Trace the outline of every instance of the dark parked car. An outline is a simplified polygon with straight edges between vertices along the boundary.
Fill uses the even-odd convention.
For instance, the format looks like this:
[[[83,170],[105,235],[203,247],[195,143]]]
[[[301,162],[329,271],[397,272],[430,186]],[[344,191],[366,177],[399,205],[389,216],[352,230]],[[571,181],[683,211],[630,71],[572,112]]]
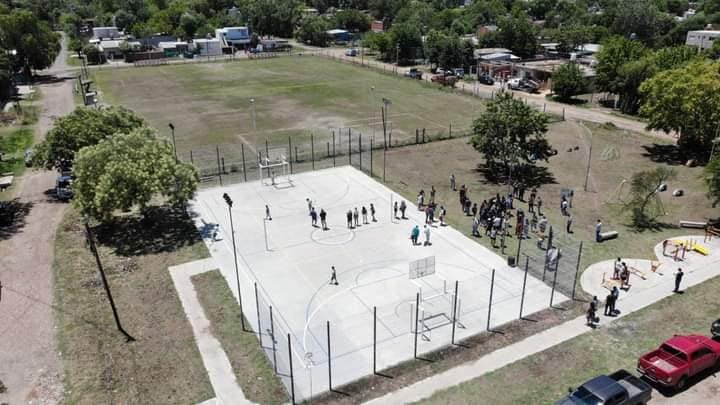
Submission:
[[[582,385],[575,390],[570,389],[568,396],[556,402],[556,405],[634,405],[644,404],[651,400],[652,392],[652,388],[645,382],[631,374],[625,370],[620,370],[608,375],[603,375],[593,378]]]
[[[484,74],[480,74],[482,75],[478,75],[478,82],[485,85],[494,85],[494,80],[490,75]]]
[[[406,77],[421,80],[422,78],[422,72],[416,68],[411,68],[411,69],[405,72],[404,75]]]
[[[714,339],[720,339],[720,319],[719,319],[714,322],[713,323],[711,327],[711,333]]]

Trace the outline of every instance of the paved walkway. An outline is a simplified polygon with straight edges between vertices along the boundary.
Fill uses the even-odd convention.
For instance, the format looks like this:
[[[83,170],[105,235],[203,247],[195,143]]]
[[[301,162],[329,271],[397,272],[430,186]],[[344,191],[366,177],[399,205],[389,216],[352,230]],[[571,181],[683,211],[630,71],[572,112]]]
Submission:
[[[198,274],[217,269],[214,259],[210,258],[170,267],[169,270],[183,307],[192,327],[196,342],[216,397],[202,404],[252,404],[246,398],[237,382],[229,360],[220,343],[212,334],[210,324],[197,297],[191,277]]]
[[[591,330],[585,324],[585,315],[549,329],[491,353],[469,363],[451,369],[366,403],[373,404],[391,404],[408,403],[428,398],[437,392],[481,376],[585,333]],[[672,258],[662,255],[662,244],[656,246],[655,251],[661,264],[659,273],[642,281],[638,276],[631,276],[633,287],[626,293],[621,293],[617,306],[622,312],[617,316],[609,320],[611,322],[643,308],[671,295],[674,287],[674,278],[672,274],[678,267],[682,267],[685,274],[682,283],[681,289],[685,289],[720,275],[720,238],[703,244],[710,248],[710,255],[702,256],[696,253],[688,253],[684,262],[674,262]],[[607,261],[588,267],[580,281],[584,289],[592,294],[596,290],[596,295],[603,291],[606,296],[608,290],[597,286],[597,275],[607,271]],[[600,327],[608,323],[608,318],[601,317]],[[693,236],[696,241],[702,241],[702,237]],[[676,239],[685,239],[688,237],[679,237]]]

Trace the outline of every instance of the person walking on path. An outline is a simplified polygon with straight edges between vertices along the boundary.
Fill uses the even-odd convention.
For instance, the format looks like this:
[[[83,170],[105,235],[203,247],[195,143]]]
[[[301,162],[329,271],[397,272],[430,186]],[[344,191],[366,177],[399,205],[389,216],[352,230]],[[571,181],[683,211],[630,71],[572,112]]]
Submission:
[[[370,203],[370,209],[371,217],[373,222],[377,222],[375,215],[376,211],[374,206],[373,203]]]
[[[528,202],[529,211],[530,213],[534,213],[534,208],[536,196],[536,191],[534,188],[531,192]]]
[[[401,219],[406,219],[406,214],[405,214],[407,207],[407,205],[404,200],[402,200],[399,207],[401,214]]]
[[[414,246],[418,245],[418,240],[420,232],[419,226],[417,225],[415,225],[411,232],[411,239],[412,243]]]
[[[328,229],[327,226],[326,218],[327,214],[324,210],[325,209],[321,209],[319,214],[321,223],[322,230],[326,230]]]
[[[571,229],[572,224],[573,220],[573,216],[571,215],[569,215],[566,220],[566,231],[568,234],[572,234],[573,232]]]
[[[542,215],[542,203],[543,205],[542,199],[539,195],[536,202],[537,208],[537,210],[539,215]]]
[[[472,236],[476,237],[480,236],[478,229],[480,223],[478,218],[476,215],[473,219],[472,226]]]
[[[354,226],[357,227],[359,226],[359,212],[357,208],[358,207],[355,207],[353,212],[353,216]]]
[[[266,215],[265,219],[268,220],[272,220],[272,219],[269,206],[267,205],[265,205],[265,211]]]
[[[424,233],[425,235],[425,239],[424,246],[430,246],[431,244],[430,239],[431,231],[429,226],[425,225]]]
[[[596,242],[602,242],[602,236],[601,238],[602,231],[602,227],[603,225],[600,219],[598,219],[596,224],[595,227],[595,232]]]
[[[589,326],[594,327],[596,319],[596,313],[598,305],[598,300],[596,296],[594,296],[589,305],[586,316],[587,324]]]
[[[311,225],[314,227],[317,227],[317,213],[314,208],[315,207],[311,207],[310,212],[311,221]]]
[[[365,206],[362,206],[361,211],[362,216],[363,224],[369,224],[368,219],[368,215],[367,217],[368,212]]]
[[[352,215],[352,210],[348,210],[347,214],[346,212],[347,224],[348,228],[351,229],[353,228]]]
[[[332,285],[339,285],[337,278],[335,266],[331,266],[331,278],[329,284]]]
[[[398,203],[399,202],[395,201],[393,206],[394,218],[397,219],[398,219],[398,214],[397,216],[398,210]]]
[[[612,293],[609,293],[606,298],[604,308],[604,315],[607,316],[611,316],[612,314],[612,309],[611,311],[612,305],[613,297]]]
[[[440,226],[445,226],[444,219],[445,219],[446,211],[444,207],[445,206],[440,206],[439,214]]]
[[[678,268],[678,270],[675,274],[675,287],[673,291],[675,293],[681,292],[680,291],[680,286],[682,279],[684,275],[682,268]]]
[[[313,211],[312,210],[313,205],[311,200],[308,198],[306,198],[306,200],[308,207],[309,212]]]
[[[435,199],[436,191],[433,184],[433,186],[431,186],[430,197],[430,199],[429,204],[431,205],[435,203]]]
[[[456,182],[455,175],[453,174],[451,174],[450,179],[450,187],[452,191],[456,191]]]

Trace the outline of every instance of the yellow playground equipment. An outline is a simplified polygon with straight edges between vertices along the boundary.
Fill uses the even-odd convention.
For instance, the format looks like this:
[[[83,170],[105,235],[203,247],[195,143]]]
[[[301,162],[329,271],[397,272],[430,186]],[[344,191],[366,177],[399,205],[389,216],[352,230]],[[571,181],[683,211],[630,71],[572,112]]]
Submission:
[[[697,242],[692,239],[684,240],[674,239],[670,242],[678,247],[684,247],[688,251],[695,251],[703,255],[707,256],[709,253],[709,249],[705,246]]]

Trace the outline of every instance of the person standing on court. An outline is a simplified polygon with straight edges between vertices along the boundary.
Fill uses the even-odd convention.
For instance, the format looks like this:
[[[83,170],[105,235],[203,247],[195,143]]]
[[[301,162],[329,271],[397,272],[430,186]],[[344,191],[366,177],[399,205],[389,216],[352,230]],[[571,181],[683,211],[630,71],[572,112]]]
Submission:
[[[376,211],[374,206],[373,203],[370,203],[370,209],[372,220],[373,222],[377,222],[375,215]]]
[[[571,215],[569,215],[566,220],[566,232],[569,234],[573,233],[573,231],[571,229],[572,224],[573,220],[573,216]]]
[[[539,215],[542,215],[542,203],[543,205],[542,199],[539,195],[536,202],[537,208],[537,210]]]
[[[675,287],[673,291],[673,292],[677,293],[680,292],[680,286],[682,279],[684,275],[682,268],[678,268],[678,270],[675,274]]]
[[[452,191],[456,191],[456,182],[455,175],[453,174],[451,174],[450,179],[450,187]]]
[[[604,308],[604,316],[608,316],[612,315],[612,302],[613,298],[612,293],[609,293],[606,298]]]
[[[367,217],[368,212],[365,206],[362,206],[361,210],[362,220],[363,220],[363,224],[368,224],[368,215]]]
[[[419,226],[417,225],[415,225],[411,232],[411,240],[414,246],[418,244],[418,240],[420,232]]]
[[[313,206],[310,210],[311,224],[314,228],[315,227],[317,226],[317,212],[316,212],[314,207]]]
[[[337,278],[335,266],[331,266],[331,278],[329,284],[332,285],[339,285]]]
[[[402,219],[406,219],[405,213],[407,208],[407,205],[404,200],[401,200],[399,208],[401,213],[401,217]]]
[[[328,229],[327,226],[326,217],[327,213],[321,208],[319,216],[320,216],[321,226],[323,230],[327,230]]]
[[[395,201],[393,206],[394,218],[397,219],[398,219],[398,214],[397,216],[398,208],[398,203],[399,202]]]
[[[430,194],[430,199],[429,204],[432,205],[435,203],[435,197],[436,191],[434,187],[432,184]]]
[[[308,204],[308,208],[309,214],[312,210],[312,206],[313,208],[312,201],[308,198],[306,198],[307,206]]]
[[[352,229],[353,227],[352,216],[353,218],[352,210],[348,210],[348,211],[346,214],[347,221],[347,225],[349,229]]]
[[[357,227],[359,226],[359,212],[357,208],[358,207],[355,207],[353,213],[354,226]]]
[[[265,219],[268,220],[272,220],[272,219],[269,207],[268,205],[265,205],[265,211],[266,215]]]
[[[425,240],[424,244],[425,246],[429,246],[431,245],[430,238],[431,233],[430,228],[429,226],[425,225],[424,233],[425,235]]]
[[[602,227],[603,225],[600,219],[598,219],[596,224],[595,226],[595,230],[596,242],[602,242],[602,236],[601,238],[602,231]]]

